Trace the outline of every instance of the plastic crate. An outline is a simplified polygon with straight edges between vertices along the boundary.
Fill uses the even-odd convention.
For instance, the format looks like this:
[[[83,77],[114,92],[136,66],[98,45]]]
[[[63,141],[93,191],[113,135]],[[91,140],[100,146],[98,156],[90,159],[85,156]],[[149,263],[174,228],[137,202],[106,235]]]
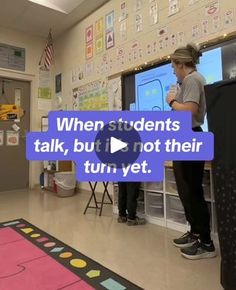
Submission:
[[[163,183],[161,182],[145,182],[144,184],[144,188],[150,190],[163,190]]]
[[[178,197],[172,196],[168,196],[169,200],[170,210],[178,211],[183,212],[184,212],[184,209],[180,199]]]

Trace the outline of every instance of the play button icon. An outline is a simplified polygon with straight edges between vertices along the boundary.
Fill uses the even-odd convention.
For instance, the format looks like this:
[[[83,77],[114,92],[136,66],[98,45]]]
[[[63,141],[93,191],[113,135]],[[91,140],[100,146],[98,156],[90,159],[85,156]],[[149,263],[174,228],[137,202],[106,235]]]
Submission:
[[[112,154],[127,147],[128,143],[126,143],[116,138],[112,137],[110,139],[110,153],[112,153]]]
[[[119,168],[126,167],[136,161],[140,153],[139,149],[140,147],[141,139],[139,133],[131,126],[127,123],[123,122],[113,122],[112,125],[110,124],[105,125],[98,133],[95,140],[95,143],[100,145],[98,150],[95,151],[97,156],[101,162],[107,165],[107,166]]]

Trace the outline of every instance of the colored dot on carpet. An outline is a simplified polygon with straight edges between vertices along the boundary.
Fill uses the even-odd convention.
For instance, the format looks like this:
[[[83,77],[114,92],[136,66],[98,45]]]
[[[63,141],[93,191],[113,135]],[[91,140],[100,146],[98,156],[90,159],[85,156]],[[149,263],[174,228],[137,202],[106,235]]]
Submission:
[[[32,234],[31,236],[32,238],[36,238],[40,237],[40,234]]]
[[[71,252],[66,252],[62,253],[58,256],[61,258],[69,258],[73,255],[72,254]]]
[[[26,225],[24,224],[19,224],[15,226],[18,228],[26,227]]]
[[[54,242],[47,242],[49,243],[45,243],[44,246],[45,247],[49,247],[47,248],[55,246],[57,244]]]
[[[42,237],[36,240],[36,241],[40,243],[48,241],[48,238],[44,237]]]
[[[33,230],[32,228],[24,228],[20,230],[22,231],[26,234],[28,234],[34,231]]]
[[[78,268],[82,268],[86,267],[87,264],[84,260],[80,259],[74,259],[70,261],[70,264],[74,267]]]

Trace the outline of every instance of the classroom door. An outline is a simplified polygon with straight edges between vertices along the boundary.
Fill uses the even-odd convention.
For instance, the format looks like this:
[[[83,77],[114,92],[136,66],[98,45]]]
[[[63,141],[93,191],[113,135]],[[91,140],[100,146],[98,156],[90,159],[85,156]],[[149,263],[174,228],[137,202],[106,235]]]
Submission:
[[[0,77],[0,105],[4,104],[8,105],[13,104],[20,105],[24,111],[24,115],[21,117],[19,122],[15,122],[14,120],[1,120],[3,117],[0,118],[0,133],[3,137],[0,143],[0,192],[5,191],[19,189],[28,188],[29,184],[29,163],[26,159],[26,154],[25,150],[26,144],[26,132],[29,131],[30,125],[30,82],[7,79]],[[12,138],[11,132],[17,129],[15,125],[19,126],[19,141],[18,145],[12,145],[16,139]]]

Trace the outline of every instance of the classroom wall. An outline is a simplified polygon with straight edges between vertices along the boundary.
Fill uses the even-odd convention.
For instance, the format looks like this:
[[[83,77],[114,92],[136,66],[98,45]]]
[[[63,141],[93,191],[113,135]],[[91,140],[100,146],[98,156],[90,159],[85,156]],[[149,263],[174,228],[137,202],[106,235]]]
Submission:
[[[154,0],[149,1],[145,0],[112,0],[91,15],[67,31],[55,41],[56,60],[55,73],[62,73],[62,88],[63,106],[68,109],[72,109],[72,89],[78,87],[95,80],[103,80],[106,82],[109,77],[135,68],[141,66],[149,65],[166,57],[178,47],[188,42],[203,43],[218,38],[223,38],[229,33],[234,32],[236,25],[236,5],[234,0],[209,1],[201,0],[178,0],[179,12],[168,17],[169,9],[169,0],[156,1]],[[103,24],[103,39],[106,35],[105,26],[105,15],[114,10],[114,47],[107,49],[105,47],[105,41],[103,42],[104,48],[102,52],[98,53],[95,52],[95,42],[101,37],[95,35],[95,27],[96,21],[102,18]],[[93,51],[93,55],[90,59],[86,59],[86,54],[85,31],[91,24],[93,27],[93,39],[92,43]],[[150,13],[150,5],[156,2],[158,5],[158,20],[156,24]],[[142,18],[141,25],[134,20]],[[82,188],[88,189],[87,185],[81,184]],[[121,9],[125,2],[126,11]],[[76,77],[72,81],[72,75]],[[126,33],[123,31],[126,26]],[[80,74],[83,78],[79,79]]]
[[[0,39],[1,43],[5,43],[11,45],[21,47],[26,49],[26,67],[25,72],[21,72],[0,68],[0,76],[31,81],[31,131],[40,131],[40,120],[41,116],[46,113],[42,111],[39,112],[37,108],[38,106],[37,102],[38,90],[38,63],[42,52],[45,45],[45,39],[38,37],[32,36],[19,31],[4,28],[0,26]],[[30,185],[39,184],[39,178],[41,163],[39,162],[30,162]]]

